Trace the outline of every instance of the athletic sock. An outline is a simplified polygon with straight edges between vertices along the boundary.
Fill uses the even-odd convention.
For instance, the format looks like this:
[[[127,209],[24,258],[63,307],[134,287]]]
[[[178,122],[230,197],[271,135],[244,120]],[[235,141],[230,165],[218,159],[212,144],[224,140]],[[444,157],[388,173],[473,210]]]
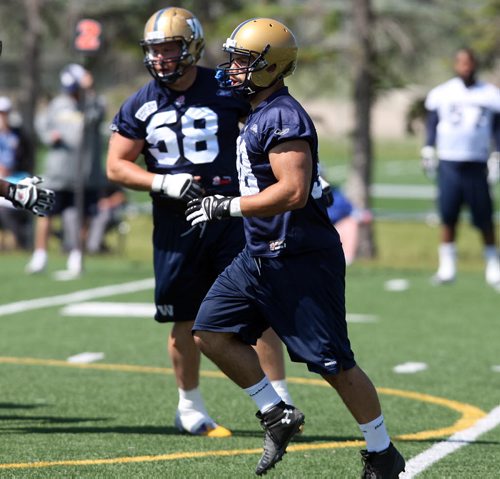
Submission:
[[[449,280],[454,278],[456,274],[456,246],[454,242],[449,243],[441,243],[439,246],[439,268],[437,274],[441,279],[445,280]]]
[[[256,404],[261,413],[264,413],[283,400],[281,398],[273,387],[266,375],[265,375],[262,380],[250,387],[244,389],[245,391]]]
[[[67,263],[67,270],[78,273],[81,272],[82,262],[82,252],[78,249],[75,249],[71,250],[68,256]]]
[[[359,427],[364,436],[367,446],[367,452],[380,452],[388,448],[390,444],[390,439],[387,433],[383,415],[380,416],[366,424],[359,424]]]
[[[498,256],[498,252],[496,246],[492,245],[489,245],[484,247],[484,256],[486,264],[485,275],[487,283],[491,285],[496,286],[500,284],[500,260]]]
[[[45,268],[47,263],[48,257],[47,251],[44,249],[35,249],[29,262],[25,269],[29,273],[36,273],[41,271]]]
[[[179,399],[178,408],[180,411],[195,410],[206,414],[206,411],[203,398],[202,397],[198,387],[191,390],[184,390],[178,387]]]
[[[198,388],[193,389],[188,391],[178,388],[179,397],[178,408],[178,413],[182,426],[188,431],[192,432],[198,428],[202,424],[208,422],[215,424],[208,414],[204,405],[204,401]]]
[[[271,384],[277,393],[287,405],[294,405],[290,393],[289,393],[286,379],[281,379],[283,380],[277,380],[271,381]]]
[[[32,259],[37,262],[44,262],[47,260],[48,254],[46,250],[44,249],[35,249],[33,253]]]

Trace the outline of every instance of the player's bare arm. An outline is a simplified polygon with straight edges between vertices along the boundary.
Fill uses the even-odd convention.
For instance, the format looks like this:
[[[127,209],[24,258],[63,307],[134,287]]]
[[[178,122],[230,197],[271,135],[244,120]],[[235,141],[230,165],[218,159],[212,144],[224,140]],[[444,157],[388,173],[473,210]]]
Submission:
[[[202,188],[197,181],[198,179],[187,173],[161,175],[149,172],[137,164],[136,162],[144,147],[144,140],[132,139],[127,138],[114,131],[110,139],[107,162],[107,175],[110,180],[129,188],[137,190],[150,191],[167,196],[174,199],[180,199],[187,201],[201,196],[203,192]]]
[[[110,139],[107,160],[107,175],[110,180],[132,189],[148,191],[151,190],[154,174],[147,171],[136,163],[144,146],[144,140],[130,139],[116,132],[112,134]]]
[[[241,197],[240,205],[243,216],[254,216],[265,217],[304,207],[309,197],[313,162],[308,142],[301,140],[293,140],[276,145],[269,153],[269,158],[273,173],[278,181],[256,195]]]
[[[188,221],[193,225],[206,221],[228,218],[232,216],[267,217],[296,209],[302,208],[306,205],[310,190],[313,160],[309,144],[303,140],[291,140],[280,144],[270,151],[268,156],[272,171],[277,181],[257,194],[239,197],[224,197],[219,195],[196,199],[188,204],[186,215]]]

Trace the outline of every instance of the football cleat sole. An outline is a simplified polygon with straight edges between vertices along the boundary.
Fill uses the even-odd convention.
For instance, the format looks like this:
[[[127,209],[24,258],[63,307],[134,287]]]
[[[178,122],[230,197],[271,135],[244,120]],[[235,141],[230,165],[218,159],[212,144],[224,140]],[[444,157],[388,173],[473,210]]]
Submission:
[[[178,430],[182,433],[191,435],[196,436],[201,436],[213,438],[223,438],[232,436],[232,432],[228,429],[211,421],[211,422],[202,423],[199,427],[192,431],[185,429],[181,424],[179,416],[176,415],[175,421],[175,425]]]

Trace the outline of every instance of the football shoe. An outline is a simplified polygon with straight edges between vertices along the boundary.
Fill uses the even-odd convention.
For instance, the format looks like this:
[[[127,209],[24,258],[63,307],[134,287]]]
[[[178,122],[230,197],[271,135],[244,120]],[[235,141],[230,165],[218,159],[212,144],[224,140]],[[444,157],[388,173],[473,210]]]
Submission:
[[[363,466],[363,470],[361,475],[361,479],[395,479],[399,478],[400,473],[404,471],[405,467],[405,460],[391,442],[388,448],[380,452],[369,452],[365,450],[360,451],[362,458]]]
[[[221,438],[232,436],[232,432],[228,429],[216,423],[209,417],[203,418],[191,427],[186,427],[178,410],[175,417],[175,426],[180,432],[192,435]]]
[[[282,401],[264,413],[257,412],[256,416],[260,421],[261,425],[265,432],[264,443],[264,451],[258,463],[255,471],[257,475],[261,475],[266,474],[268,470],[272,469],[282,458],[290,441],[301,429],[304,423],[304,415],[300,410]]]

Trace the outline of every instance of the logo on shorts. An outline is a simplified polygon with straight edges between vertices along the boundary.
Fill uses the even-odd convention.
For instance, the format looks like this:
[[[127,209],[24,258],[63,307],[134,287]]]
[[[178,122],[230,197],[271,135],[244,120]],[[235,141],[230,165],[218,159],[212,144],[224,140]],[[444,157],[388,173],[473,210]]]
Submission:
[[[323,361],[323,365],[326,371],[330,374],[336,374],[339,370],[339,365],[337,361],[333,359],[324,359]]]
[[[158,311],[162,316],[173,317],[174,315],[174,306],[172,305],[158,305],[156,306]]]
[[[273,252],[276,251],[282,250],[286,248],[286,244],[285,240],[281,239],[282,240],[278,240],[270,241],[269,244],[269,250]]]

